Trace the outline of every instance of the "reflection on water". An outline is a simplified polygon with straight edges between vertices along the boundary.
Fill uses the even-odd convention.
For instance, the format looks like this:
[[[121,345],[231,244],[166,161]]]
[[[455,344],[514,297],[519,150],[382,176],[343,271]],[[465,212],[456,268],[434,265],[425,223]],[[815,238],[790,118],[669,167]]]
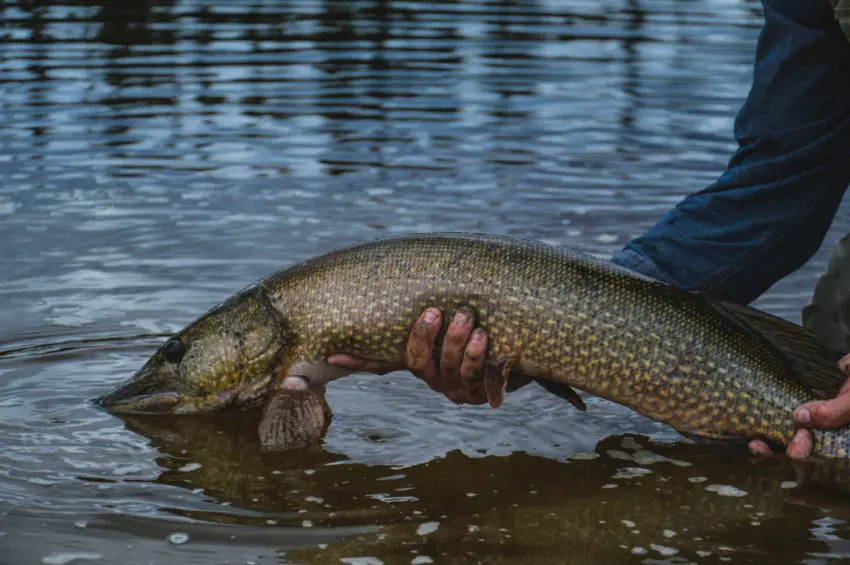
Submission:
[[[651,224],[683,195],[712,181],[732,153],[732,119],[746,92],[762,12],[756,0],[581,0],[147,1],[12,1],[0,6],[0,313],[0,563],[171,563],[550,563],[576,562],[823,563],[849,554],[845,523],[850,505],[834,492],[788,485],[795,472],[782,462],[753,462],[739,450],[677,444],[678,434],[612,404],[591,399],[584,414],[531,386],[512,394],[503,408],[457,407],[406,375],[352,377],[335,384],[328,397],[336,419],[322,447],[298,453],[270,455],[259,448],[250,419],[125,423],[93,409],[88,401],[137,368],[161,339],[240,287],[291,262],[340,245],[401,232],[455,230],[505,233],[555,242],[606,256]],[[776,286],[758,305],[795,320],[825,262],[823,251],[807,267]],[[847,215],[842,209],[825,247],[848,229]]]

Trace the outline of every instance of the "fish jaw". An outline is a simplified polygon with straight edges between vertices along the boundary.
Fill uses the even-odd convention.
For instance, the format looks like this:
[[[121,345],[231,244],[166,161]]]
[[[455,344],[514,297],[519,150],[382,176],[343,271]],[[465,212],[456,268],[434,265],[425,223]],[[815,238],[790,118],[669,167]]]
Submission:
[[[145,384],[147,380],[143,370],[108,393],[96,399],[95,403],[110,413],[119,415],[162,414],[191,414],[212,412],[228,408],[236,408],[246,410],[260,406],[265,402],[270,385],[273,381],[273,373],[269,372],[264,378],[248,382],[218,391],[210,395],[199,397],[193,394],[182,394],[177,391],[146,392],[150,387]]]

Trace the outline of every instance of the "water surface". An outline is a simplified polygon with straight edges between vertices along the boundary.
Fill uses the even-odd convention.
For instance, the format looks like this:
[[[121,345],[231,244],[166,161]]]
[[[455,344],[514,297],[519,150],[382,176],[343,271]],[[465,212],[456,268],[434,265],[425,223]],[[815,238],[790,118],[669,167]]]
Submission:
[[[322,447],[289,454],[265,453],[257,443],[254,417],[124,422],[96,410],[88,401],[135,370],[166,335],[251,281],[293,262],[345,244],[403,232],[451,230],[504,233],[569,245],[605,257],[645,229],[684,195],[711,182],[732,154],[732,120],[746,93],[762,11],[753,0],[485,1],[222,1],[18,2],[2,4],[0,65],[0,563],[354,563],[827,563],[850,555],[847,500],[837,494],[794,485],[795,471],[783,462],[753,462],[742,449],[686,445],[676,433],[613,404],[592,399],[584,415],[532,385],[511,395],[502,409],[455,406],[408,375],[356,376],[335,383],[328,394],[335,420]],[[807,266],[773,288],[757,305],[797,322],[832,242],[848,230],[850,216],[842,209],[823,249]]]

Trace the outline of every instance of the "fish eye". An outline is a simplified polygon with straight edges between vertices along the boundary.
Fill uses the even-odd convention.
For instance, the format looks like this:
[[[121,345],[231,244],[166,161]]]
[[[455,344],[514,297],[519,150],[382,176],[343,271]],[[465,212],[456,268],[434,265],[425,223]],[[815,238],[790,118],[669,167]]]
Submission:
[[[165,344],[163,350],[163,355],[166,361],[170,363],[180,363],[186,352],[186,347],[179,339],[172,339]]]

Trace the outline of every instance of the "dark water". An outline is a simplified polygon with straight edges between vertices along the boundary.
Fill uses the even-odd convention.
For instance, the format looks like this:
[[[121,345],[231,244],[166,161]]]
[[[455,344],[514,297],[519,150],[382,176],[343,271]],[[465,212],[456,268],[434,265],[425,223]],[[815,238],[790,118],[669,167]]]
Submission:
[[[502,410],[455,406],[407,375],[351,377],[334,384],[328,398],[336,417],[322,449],[269,455],[257,443],[253,418],[123,422],[94,409],[87,401],[136,369],[166,333],[176,330],[214,303],[270,271],[338,245],[401,232],[451,230],[506,233],[566,244],[606,256],[647,227],[680,198],[714,179],[732,152],[731,122],[746,92],[761,16],[759,3],[750,0],[474,1],[146,1],[3,2],[0,62],[0,563],[329,563],[826,563],[850,555],[848,499],[788,482],[796,475],[784,462],[752,462],[742,450],[688,445],[670,430],[607,402],[591,400],[584,415],[531,386],[511,395]],[[810,264],[771,290],[758,305],[796,321],[825,262],[823,250]],[[847,230],[849,214],[841,211],[825,247]]]

